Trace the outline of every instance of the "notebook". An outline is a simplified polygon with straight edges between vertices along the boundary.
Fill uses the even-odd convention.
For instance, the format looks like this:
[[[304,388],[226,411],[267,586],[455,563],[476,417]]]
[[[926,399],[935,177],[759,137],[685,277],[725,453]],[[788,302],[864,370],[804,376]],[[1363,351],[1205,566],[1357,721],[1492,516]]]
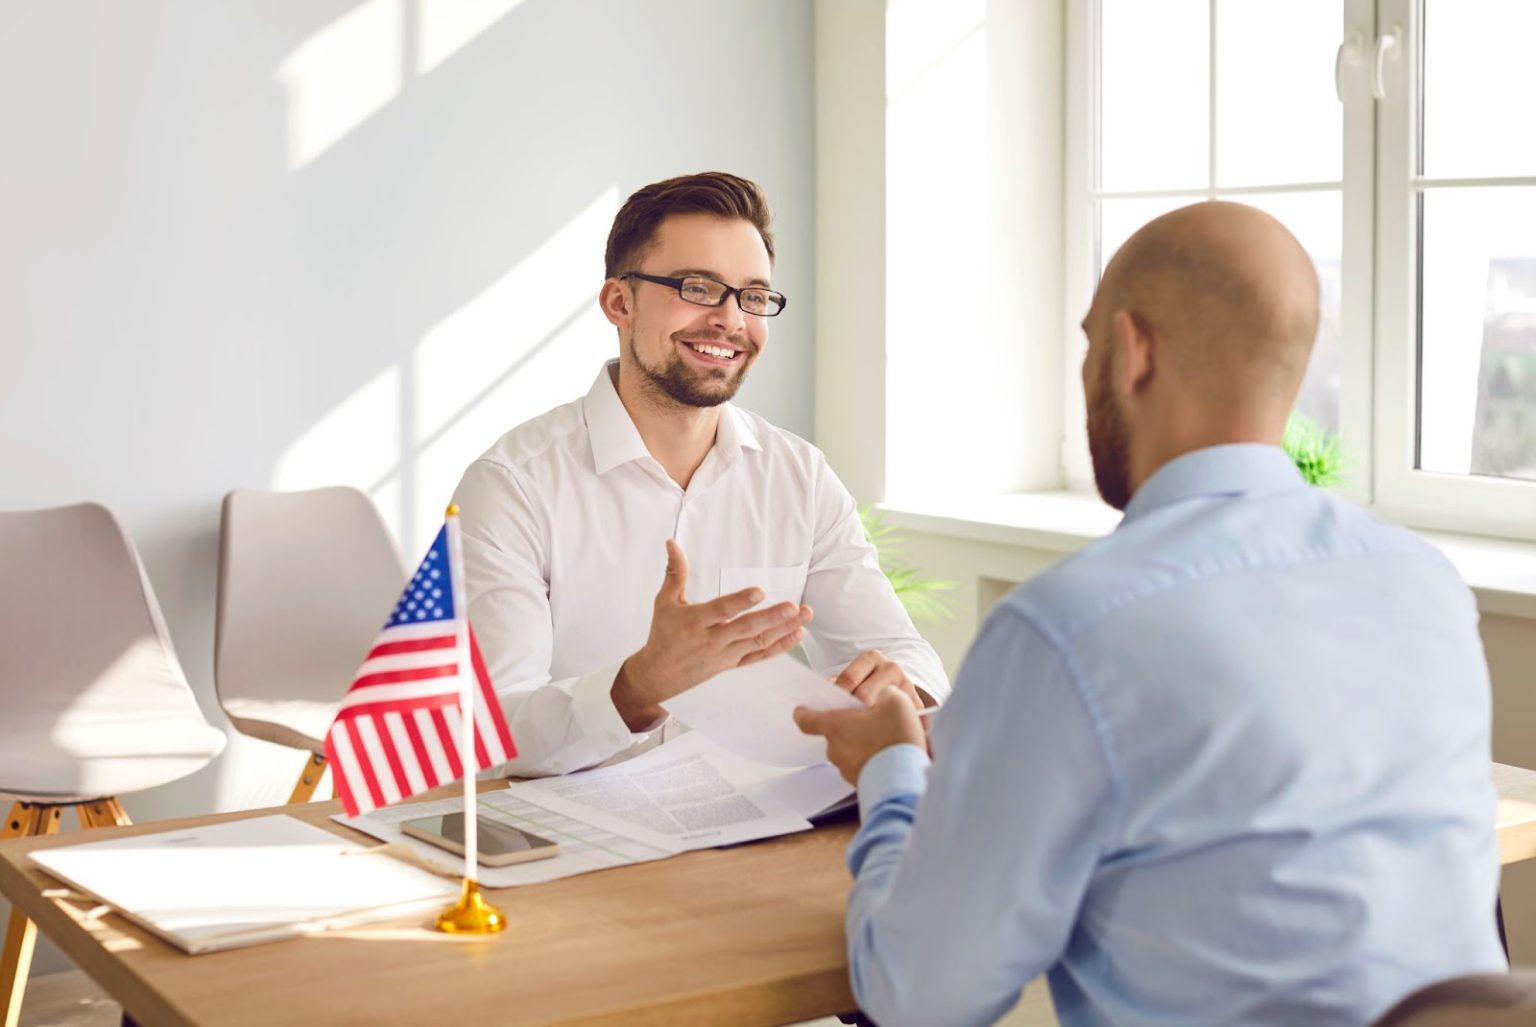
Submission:
[[[323,829],[284,815],[271,815],[185,829],[33,851],[31,858],[47,873],[115,908],[118,912],[192,955],[275,940],[443,907],[458,895],[459,884],[343,839]]]

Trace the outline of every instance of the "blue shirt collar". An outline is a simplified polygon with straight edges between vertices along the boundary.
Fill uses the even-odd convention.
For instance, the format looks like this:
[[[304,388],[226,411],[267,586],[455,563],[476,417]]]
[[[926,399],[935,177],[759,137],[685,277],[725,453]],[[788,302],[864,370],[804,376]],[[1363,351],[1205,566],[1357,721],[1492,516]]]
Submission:
[[[1255,443],[1242,443],[1213,446],[1186,453],[1167,462],[1145,481],[1126,506],[1123,523],[1160,508],[1193,498],[1281,492],[1308,487],[1291,459],[1280,447]]]

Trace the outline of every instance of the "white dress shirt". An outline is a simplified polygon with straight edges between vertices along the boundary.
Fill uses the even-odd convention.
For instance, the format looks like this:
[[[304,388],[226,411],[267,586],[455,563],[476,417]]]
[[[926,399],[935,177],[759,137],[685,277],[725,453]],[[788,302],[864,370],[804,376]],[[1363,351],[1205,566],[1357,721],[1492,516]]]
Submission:
[[[629,730],[611,701],[611,688],[621,664],[646,642],[666,562],[665,539],[676,538],[688,560],[687,600],[697,603],[752,586],[763,589],[766,603],[803,602],[815,611],[803,645],[813,669],[832,677],[864,649],[879,649],[936,700],[948,694],[949,683],[934,649],[920,637],[884,576],[857,516],[854,500],[813,445],[729,403],[721,405],[716,441],[684,491],[650,454],[615,390],[616,361],[607,364],[587,395],[509,431],[467,470],[453,498],[460,509],[470,618],[520,755],[500,771],[523,776],[565,773],[643,751],[661,740],[663,722],[639,734]]]

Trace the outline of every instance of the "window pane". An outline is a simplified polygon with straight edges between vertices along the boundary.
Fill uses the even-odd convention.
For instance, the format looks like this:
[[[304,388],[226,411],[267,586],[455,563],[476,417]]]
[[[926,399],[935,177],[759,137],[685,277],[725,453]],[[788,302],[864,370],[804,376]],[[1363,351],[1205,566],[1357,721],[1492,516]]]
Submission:
[[[1432,471],[1500,476],[1536,481],[1536,232],[1536,188],[1432,189],[1422,196],[1420,430],[1420,468]]]
[[[1342,291],[1342,193],[1335,191],[1249,195],[1234,198],[1265,211],[1278,219],[1294,234],[1313,260],[1320,283],[1320,316],[1318,333],[1308,369],[1297,402],[1297,409],[1331,432],[1339,431],[1339,418]],[[1350,453],[1352,440],[1345,440],[1346,454]]]
[[[1102,189],[1111,190],[1142,190],[1176,188],[1206,188],[1209,183],[1209,0],[1101,0],[1100,92]]]
[[[1104,199],[1100,204],[1099,262],[1096,271],[1096,281],[1109,261],[1123,244],[1137,229],[1160,215],[1204,199],[1204,195],[1193,195],[1184,198],[1120,199]]]
[[[1343,27],[1342,0],[1290,0],[1279,17],[1276,4],[1264,0],[1217,0],[1217,180],[1220,187],[1339,181],[1342,176],[1342,109],[1334,90],[1333,62]]]
[[[1531,45],[1536,36],[1536,3],[1531,0],[1425,0],[1422,101],[1423,117],[1424,173],[1431,177],[1460,177],[1536,175],[1536,133],[1531,130],[1536,87],[1536,63],[1531,60]]]

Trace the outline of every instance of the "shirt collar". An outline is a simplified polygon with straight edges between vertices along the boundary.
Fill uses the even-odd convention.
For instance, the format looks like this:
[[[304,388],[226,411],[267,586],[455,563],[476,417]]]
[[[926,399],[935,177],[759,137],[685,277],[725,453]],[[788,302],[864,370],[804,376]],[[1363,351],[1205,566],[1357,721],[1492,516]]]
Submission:
[[[1272,493],[1305,488],[1306,484],[1290,457],[1279,447],[1254,443],[1213,446],[1186,453],[1166,463],[1144,482],[1126,506],[1124,520],[1129,521],[1159,508],[1192,498]]]
[[[600,475],[622,464],[650,456],[633,421],[618,395],[615,380],[619,361],[611,360],[604,364],[586,397],[584,409],[595,470]],[[721,413],[715,446],[721,457],[730,462],[742,448],[761,450],[762,446],[745,414],[729,403],[721,404]]]

